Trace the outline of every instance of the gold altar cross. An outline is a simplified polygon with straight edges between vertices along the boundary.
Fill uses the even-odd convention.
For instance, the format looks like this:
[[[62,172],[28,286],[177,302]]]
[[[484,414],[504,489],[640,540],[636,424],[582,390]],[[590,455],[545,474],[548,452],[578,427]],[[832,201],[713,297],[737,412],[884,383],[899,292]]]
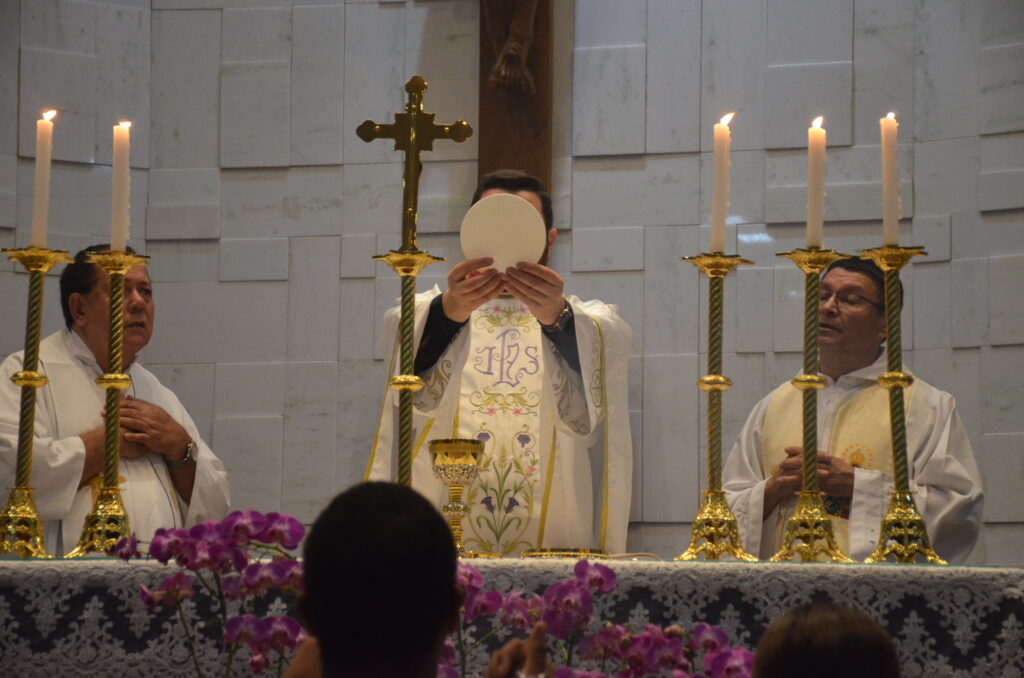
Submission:
[[[423,112],[423,94],[429,86],[421,76],[415,75],[404,85],[408,96],[404,113],[395,113],[393,124],[378,124],[371,120],[364,121],[356,130],[357,134],[363,141],[368,142],[378,139],[394,139],[395,149],[405,153],[402,234],[402,253],[417,252],[416,237],[418,186],[421,169],[420,152],[433,150],[433,142],[438,139],[450,139],[457,142],[466,141],[472,134],[472,128],[462,119],[450,124],[435,124],[435,114]]]
[[[423,112],[423,95],[428,85],[421,76],[415,75],[404,85],[408,96],[404,113],[395,113],[393,124],[379,124],[371,120],[364,121],[356,130],[358,136],[365,142],[386,138],[395,140],[395,149],[405,153],[405,166],[403,176],[402,244],[401,248],[373,258],[387,263],[401,278],[401,307],[399,329],[400,353],[400,374],[389,380],[390,388],[399,391],[399,434],[397,483],[411,485],[412,441],[412,393],[423,387],[423,381],[414,374],[413,327],[415,284],[417,274],[428,264],[443,260],[418,249],[416,241],[418,186],[421,171],[420,152],[433,150],[433,142],[437,139],[450,139],[457,142],[465,141],[473,133],[471,128],[463,119],[451,124],[438,124],[434,122],[435,114]]]

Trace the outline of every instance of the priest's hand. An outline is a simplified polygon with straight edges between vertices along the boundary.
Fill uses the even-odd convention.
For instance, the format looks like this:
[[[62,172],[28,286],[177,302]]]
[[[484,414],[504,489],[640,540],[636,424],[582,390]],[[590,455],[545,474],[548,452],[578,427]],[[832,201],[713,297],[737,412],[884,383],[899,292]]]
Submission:
[[[513,678],[518,675],[531,677],[552,676],[552,668],[547,659],[546,626],[544,622],[537,622],[533,628],[529,640],[524,643],[523,639],[515,638],[509,641],[499,650],[492,654],[489,666],[485,674],[485,678]]]
[[[141,446],[153,453],[159,454],[172,461],[177,461],[183,454],[191,439],[187,431],[162,408],[146,401],[128,396],[121,403],[120,423],[123,430],[123,440],[130,444]]]
[[[553,325],[565,307],[566,302],[563,295],[564,287],[564,279],[555,271],[538,263],[520,262],[515,266],[507,269],[505,275],[508,289],[511,294],[526,305],[537,320],[544,325]]]
[[[818,451],[818,476],[819,488],[828,496],[845,498],[853,496],[855,468],[840,458],[824,452]]]
[[[777,472],[767,479],[764,491],[763,510],[763,519],[767,517],[777,506],[791,496],[800,491],[802,487],[802,449],[794,447],[784,449],[788,457],[779,466]]]
[[[504,282],[503,276],[495,269],[487,267],[494,263],[491,257],[480,257],[465,260],[454,266],[449,273],[447,280],[448,286],[442,296],[442,304],[445,315],[452,321],[461,323],[466,321],[474,310],[498,296]]]

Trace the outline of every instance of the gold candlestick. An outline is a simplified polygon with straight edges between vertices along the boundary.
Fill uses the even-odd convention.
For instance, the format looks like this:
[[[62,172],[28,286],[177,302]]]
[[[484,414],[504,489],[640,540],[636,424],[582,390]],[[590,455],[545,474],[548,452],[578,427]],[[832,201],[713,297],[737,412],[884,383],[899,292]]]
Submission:
[[[818,376],[819,360],[818,329],[820,274],[832,261],[850,257],[827,248],[811,247],[779,254],[792,260],[805,274],[804,335],[804,350],[803,373],[792,380],[792,384],[803,392],[803,450],[802,487],[794,514],[787,522],[781,549],[769,560],[774,561],[788,561],[798,554],[804,562],[814,561],[823,555],[833,562],[853,562],[836,544],[831,521],[825,509],[818,483],[817,462],[817,390],[825,386],[824,378]]]
[[[470,507],[462,501],[464,487],[477,478],[480,470],[479,465],[483,455],[483,442],[477,439],[465,439],[454,438],[430,440],[429,444],[433,474],[449,488],[448,502],[442,508],[443,515],[447,518],[454,540],[458,557],[463,558],[478,557],[476,553],[465,549],[462,540],[462,521],[469,513]]]
[[[731,388],[732,381],[722,375],[723,299],[724,279],[735,267],[754,263],[735,255],[725,255],[719,252],[681,258],[693,264],[709,278],[708,374],[698,379],[697,386],[708,393],[707,431],[707,490],[702,492],[703,500],[693,524],[690,545],[676,560],[695,560],[702,554],[706,560],[718,560],[725,552],[737,560],[754,561],[758,559],[743,549],[735,517],[728,505],[722,488],[721,465],[721,404],[722,392]]]
[[[877,548],[865,561],[869,563],[884,562],[892,558],[899,563],[914,563],[919,555],[934,564],[947,564],[936,553],[931,545],[924,521],[919,512],[909,486],[904,395],[904,389],[912,385],[913,377],[902,371],[901,321],[902,303],[899,292],[899,272],[913,256],[925,254],[922,247],[887,246],[860,251],[862,257],[872,259],[884,271],[887,361],[887,372],[879,377],[879,386],[889,390],[889,398],[894,476],[895,485],[887,514],[883,517]]]
[[[58,263],[70,262],[66,250],[53,250],[31,246],[20,249],[3,249],[9,259],[21,263],[29,273],[29,285],[23,362],[22,370],[11,376],[11,380],[21,388],[15,483],[10,492],[4,511],[0,515],[0,553],[15,553],[23,558],[50,558],[45,549],[41,522],[36,509],[31,482],[31,473],[36,403],[36,389],[47,384],[47,377],[37,371],[44,293],[45,275]]]
[[[408,98],[404,113],[396,113],[394,124],[379,124],[371,120],[363,121],[355,132],[365,142],[386,138],[395,140],[395,149],[405,153],[403,188],[402,242],[401,248],[373,258],[388,264],[401,277],[400,344],[400,374],[388,380],[391,388],[399,391],[399,442],[397,483],[411,485],[412,445],[412,394],[423,387],[423,381],[414,374],[414,298],[416,286],[416,277],[425,266],[444,259],[419,250],[416,240],[418,185],[421,170],[420,151],[432,151],[435,139],[451,139],[459,143],[471,137],[472,129],[465,121],[459,120],[452,124],[434,124],[435,114],[423,111],[423,95],[429,86],[421,76],[415,75],[405,85]]]
[[[103,482],[91,512],[86,516],[79,544],[65,556],[71,558],[82,557],[90,553],[112,554],[119,539],[130,535],[129,521],[117,482],[120,444],[120,416],[121,392],[131,386],[131,377],[123,372],[124,278],[136,265],[145,265],[148,257],[119,251],[91,252],[88,260],[104,269],[109,275],[109,346],[107,372],[96,380],[98,385],[106,389],[105,448]]]

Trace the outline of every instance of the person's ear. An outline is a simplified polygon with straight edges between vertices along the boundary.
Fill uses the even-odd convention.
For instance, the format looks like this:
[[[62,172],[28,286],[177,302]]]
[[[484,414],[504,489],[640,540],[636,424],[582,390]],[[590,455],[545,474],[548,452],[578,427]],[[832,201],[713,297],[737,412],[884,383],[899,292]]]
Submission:
[[[547,240],[547,248],[549,252],[552,249],[556,241],[557,237],[557,229],[553,228],[548,231]]]
[[[72,325],[80,327],[85,325],[85,299],[83,294],[75,292],[68,296],[68,306],[72,319]]]

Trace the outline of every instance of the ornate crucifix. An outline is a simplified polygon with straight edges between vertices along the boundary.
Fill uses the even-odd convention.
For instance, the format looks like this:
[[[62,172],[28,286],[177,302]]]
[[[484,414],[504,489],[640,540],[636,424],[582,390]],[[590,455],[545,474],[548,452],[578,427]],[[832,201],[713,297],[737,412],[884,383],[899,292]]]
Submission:
[[[358,136],[366,142],[384,138],[395,140],[395,149],[406,153],[403,182],[402,246],[373,259],[386,262],[401,278],[400,345],[400,374],[389,380],[391,388],[399,391],[399,441],[397,482],[406,485],[411,484],[412,442],[412,394],[423,387],[423,381],[414,374],[413,336],[414,332],[414,301],[416,277],[423,268],[431,263],[444,260],[419,249],[416,243],[418,184],[422,166],[419,155],[421,151],[432,151],[435,139],[450,139],[460,143],[471,137],[472,129],[465,121],[459,120],[452,124],[434,124],[435,114],[423,112],[423,94],[429,86],[421,76],[415,75],[404,85],[408,96],[404,113],[395,113],[393,124],[378,124],[371,120],[364,121],[356,130]]]

